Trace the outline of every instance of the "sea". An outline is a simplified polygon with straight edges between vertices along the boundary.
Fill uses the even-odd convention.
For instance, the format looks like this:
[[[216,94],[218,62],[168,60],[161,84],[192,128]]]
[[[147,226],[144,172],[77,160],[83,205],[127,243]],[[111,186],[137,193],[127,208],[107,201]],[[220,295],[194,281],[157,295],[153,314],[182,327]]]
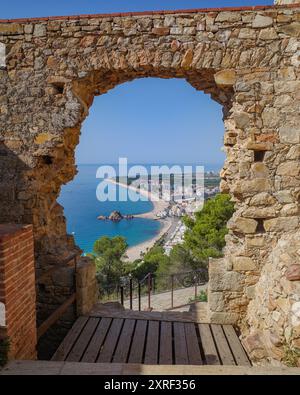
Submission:
[[[125,201],[99,201],[96,195],[96,191],[99,184],[102,180],[95,177],[100,164],[77,165],[78,173],[72,181],[62,187],[58,201],[64,208],[64,212],[67,222],[67,230],[69,234],[73,234],[77,245],[86,253],[92,252],[95,241],[103,236],[113,237],[116,236],[122,236],[126,239],[128,246],[134,246],[154,238],[159,232],[162,226],[161,221],[140,218],[136,218],[129,220],[123,220],[119,222],[112,222],[108,220],[98,220],[97,217],[101,215],[107,216],[114,210],[120,211],[123,215],[130,214],[140,214],[152,211],[153,205],[151,201],[139,200],[135,202],[129,200]],[[217,166],[206,166],[205,171],[216,171],[220,168]],[[117,186],[117,196],[119,196],[119,190],[125,187]],[[117,175],[117,165],[112,165],[116,170]],[[151,164],[144,167],[149,168]]]

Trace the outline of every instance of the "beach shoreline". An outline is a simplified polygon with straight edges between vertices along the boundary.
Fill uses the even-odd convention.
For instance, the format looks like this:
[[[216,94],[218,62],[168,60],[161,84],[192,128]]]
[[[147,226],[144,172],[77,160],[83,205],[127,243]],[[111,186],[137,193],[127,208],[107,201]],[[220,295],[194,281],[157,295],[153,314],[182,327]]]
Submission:
[[[158,213],[164,210],[169,206],[168,202],[162,200],[158,200],[156,195],[154,199],[150,192],[140,189],[136,188],[133,186],[118,182],[112,179],[108,179],[107,181],[115,185],[119,185],[129,190],[131,190],[141,195],[146,197],[152,203],[153,207],[151,211],[145,213],[139,214],[131,214],[136,218],[140,218],[159,221],[162,225],[158,233],[152,238],[136,245],[128,248],[126,252],[126,260],[131,261],[141,258],[141,254],[147,252],[155,243],[157,241],[168,232],[173,223],[172,218],[161,219],[157,217]]]
[[[126,256],[125,260],[129,261],[133,261],[141,258],[141,254],[143,254],[147,252],[158,240],[166,234],[172,225],[172,220],[169,218],[170,219],[160,220],[159,221],[162,225],[157,235],[150,239],[134,246],[129,247],[126,252]]]

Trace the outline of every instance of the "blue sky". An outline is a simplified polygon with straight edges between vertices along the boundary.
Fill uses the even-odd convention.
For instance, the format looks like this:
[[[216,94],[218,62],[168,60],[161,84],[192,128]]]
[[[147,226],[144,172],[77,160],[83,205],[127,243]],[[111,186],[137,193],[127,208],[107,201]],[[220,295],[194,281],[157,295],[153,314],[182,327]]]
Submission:
[[[130,163],[169,163],[222,164],[225,155],[221,152],[223,128],[221,107],[206,95],[193,89],[185,80],[140,79],[117,87],[105,95],[96,98],[82,129],[82,135],[76,153],[77,163],[116,163],[120,156],[126,156]],[[0,9],[0,19],[58,15],[72,15],[90,13],[101,13],[172,9],[223,7],[274,4],[269,0],[227,0],[116,0],[52,0],[42,2],[41,0],[1,0]]]
[[[120,85],[104,95],[96,97],[90,113],[83,126],[81,140],[77,150],[77,157],[78,163],[117,163],[118,157],[127,157],[130,163],[207,163],[214,164],[223,162],[224,155],[221,151],[223,131],[222,112],[221,106],[215,102],[207,95],[196,90],[184,80],[174,79],[169,80],[152,78],[138,80]]]
[[[40,0],[1,0],[0,9],[0,19],[13,18],[18,18],[38,16],[63,15],[71,15],[75,14],[117,12],[142,11],[148,10],[196,8],[223,7],[272,4],[273,0],[182,0],[48,0],[44,1]]]

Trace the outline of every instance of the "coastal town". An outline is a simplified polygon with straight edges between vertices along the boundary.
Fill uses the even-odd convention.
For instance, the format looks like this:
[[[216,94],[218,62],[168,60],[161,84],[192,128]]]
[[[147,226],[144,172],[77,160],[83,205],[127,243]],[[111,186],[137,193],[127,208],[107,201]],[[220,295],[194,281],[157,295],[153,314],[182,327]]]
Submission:
[[[144,253],[151,248],[154,243],[160,241],[162,244],[166,254],[169,254],[174,246],[183,242],[184,236],[186,229],[183,219],[184,216],[193,217],[195,212],[202,208],[204,201],[215,196],[220,191],[219,186],[220,181],[219,174],[213,171],[203,173],[198,178],[194,173],[185,177],[185,188],[183,184],[181,175],[171,177],[173,182],[170,182],[170,175],[157,177],[139,177],[135,179],[117,177],[117,180],[111,180],[112,183],[121,185],[134,192],[138,193],[142,196],[147,197],[153,204],[153,210],[149,212],[141,214],[122,215],[120,212],[114,212],[108,217],[99,216],[98,220],[112,220],[110,221],[130,220],[134,218],[141,218],[157,220],[162,224],[161,229],[157,236],[150,240],[136,246],[130,247],[127,251],[127,255],[130,260],[138,259]],[[195,183],[196,178],[202,182]]]

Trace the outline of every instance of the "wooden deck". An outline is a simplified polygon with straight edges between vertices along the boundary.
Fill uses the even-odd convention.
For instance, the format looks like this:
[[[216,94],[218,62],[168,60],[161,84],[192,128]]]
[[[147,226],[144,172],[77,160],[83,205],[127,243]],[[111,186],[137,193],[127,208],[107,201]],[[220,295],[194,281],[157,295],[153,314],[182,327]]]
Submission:
[[[140,364],[153,365],[215,365],[252,366],[244,350],[234,329],[231,325],[218,325],[187,322],[127,318],[83,316],[78,318],[73,327],[59,347],[51,360],[56,361],[98,363]]]

